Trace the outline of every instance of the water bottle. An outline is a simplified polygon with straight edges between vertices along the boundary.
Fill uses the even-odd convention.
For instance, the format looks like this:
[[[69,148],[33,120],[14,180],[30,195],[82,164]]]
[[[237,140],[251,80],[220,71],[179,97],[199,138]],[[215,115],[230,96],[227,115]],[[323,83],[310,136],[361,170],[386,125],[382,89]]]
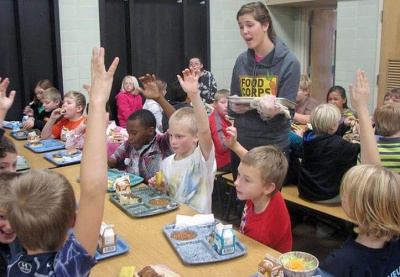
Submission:
[[[29,117],[30,116],[26,115],[22,117],[22,123],[26,122],[29,118]]]

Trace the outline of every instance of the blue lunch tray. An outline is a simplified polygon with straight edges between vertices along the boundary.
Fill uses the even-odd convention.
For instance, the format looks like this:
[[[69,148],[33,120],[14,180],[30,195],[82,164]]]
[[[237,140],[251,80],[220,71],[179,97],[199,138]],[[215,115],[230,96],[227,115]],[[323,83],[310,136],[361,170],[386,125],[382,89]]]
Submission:
[[[30,143],[25,143],[24,146],[30,150],[36,153],[41,153],[56,150],[63,149],[65,148],[65,144],[63,142],[53,139],[48,139],[46,140],[41,140],[41,141],[43,145],[41,146],[36,147],[32,147]]]

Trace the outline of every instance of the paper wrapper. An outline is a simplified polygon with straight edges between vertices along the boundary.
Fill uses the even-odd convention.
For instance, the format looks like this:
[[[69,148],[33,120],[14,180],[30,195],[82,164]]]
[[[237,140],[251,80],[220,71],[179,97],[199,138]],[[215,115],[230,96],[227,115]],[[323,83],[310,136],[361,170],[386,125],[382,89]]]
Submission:
[[[175,228],[184,228],[190,226],[192,226],[201,225],[214,223],[215,219],[213,214],[198,214],[193,216],[177,215],[176,218]]]

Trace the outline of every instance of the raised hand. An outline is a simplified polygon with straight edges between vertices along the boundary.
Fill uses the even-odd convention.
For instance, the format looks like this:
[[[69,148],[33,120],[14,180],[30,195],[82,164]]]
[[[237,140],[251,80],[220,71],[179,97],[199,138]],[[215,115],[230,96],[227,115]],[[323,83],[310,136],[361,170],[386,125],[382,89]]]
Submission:
[[[370,93],[370,89],[367,77],[366,78],[365,72],[359,69],[356,74],[356,87],[352,83],[349,87],[350,95],[350,100],[352,107],[358,111],[360,109],[364,107],[364,108],[368,106],[369,97]]]
[[[139,79],[142,83],[144,88],[144,90],[141,88],[135,88],[138,90],[144,95],[146,99],[153,99],[155,100],[162,96],[160,93],[156,83],[156,76],[153,74],[146,74],[145,76],[139,77]]]
[[[91,86],[88,91],[90,94],[91,100],[97,100],[101,101],[105,103],[108,101],[112,86],[113,78],[115,72],[119,62],[119,58],[117,57],[114,59],[108,70],[106,70],[104,62],[104,54],[105,52],[103,47],[99,49],[95,47],[93,49],[91,63]]]
[[[191,70],[187,69],[186,69],[182,71],[183,77],[183,78],[179,75],[177,75],[178,80],[183,90],[187,93],[189,98],[192,99],[193,96],[199,94],[198,87],[198,81],[199,77],[200,77],[198,73],[192,69]]]
[[[4,114],[9,110],[13,103],[15,96],[16,92],[14,90],[10,92],[9,97],[7,97],[7,89],[10,82],[8,78],[5,78],[3,81],[1,77],[0,78],[0,110],[5,113]]]

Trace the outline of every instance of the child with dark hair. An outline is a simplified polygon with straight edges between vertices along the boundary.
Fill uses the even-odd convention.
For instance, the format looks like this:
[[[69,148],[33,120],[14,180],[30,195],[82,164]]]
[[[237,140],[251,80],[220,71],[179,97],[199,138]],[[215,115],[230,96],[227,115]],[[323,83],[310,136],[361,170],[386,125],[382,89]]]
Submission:
[[[37,82],[34,88],[34,96],[33,100],[29,105],[24,108],[23,114],[35,118],[36,120],[38,116],[44,109],[44,108],[42,104],[42,95],[45,90],[49,88],[53,87],[53,85],[51,81],[47,79],[42,79]]]
[[[205,70],[203,67],[202,59],[197,56],[190,58],[189,65],[188,69],[189,68],[193,70],[200,76],[199,79],[198,90],[199,88],[200,95],[203,100],[209,104],[213,103],[214,101],[214,96],[217,90],[217,84],[213,75],[210,71]]]
[[[342,136],[348,131],[350,130],[351,121],[356,119],[356,112],[348,107],[347,102],[346,90],[341,86],[332,86],[328,91],[326,99],[326,102],[331,104],[339,108],[341,115],[338,128],[336,132],[337,135]]]
[[[108,166],[112,168],[116,167],[126,171],[143,177],[146,183],[148,179],[154,176],[156,172],[161,170],[161,163],[163,159],[173,153],[169,142],[168,133],[156,135],[156,119],[151,111],[144,109],[140,109],[130,115],[127,121],[126,127],[129,137],[129,139],[119,146],[108,160]]]
[[[17,156],[17,152],[14,144],[11,140],[6,137],[2,137],[1,139],[0,137],[0,174],[7,172],[16,172]]]
[[[160,134],[156,134],[156,120],[154,114],[148,110],[140,109],[130,115],[127,121],[126,127],[129,137],[127,141],[119,146],[112,156],[108,160],[108,166],[112,168],[118,168],[143,177],[146,184],[148,179],[154,176],[156,172],[161,171],[161,164],[162,160],[173,153],[169,140],[169,133]],[[175,110],[164,97],[157,86],[156,77],[149,75],[148,82],[146,83],[145,90],[139,88],[140,92],[148,99],[152,99],[161,106],[167,117],[170,117]]]
[[[389,104],[399,104],[400,102],[400,88],[394,88],[387,92],[384,97],[384,101],[383,103],[384,105]]]

